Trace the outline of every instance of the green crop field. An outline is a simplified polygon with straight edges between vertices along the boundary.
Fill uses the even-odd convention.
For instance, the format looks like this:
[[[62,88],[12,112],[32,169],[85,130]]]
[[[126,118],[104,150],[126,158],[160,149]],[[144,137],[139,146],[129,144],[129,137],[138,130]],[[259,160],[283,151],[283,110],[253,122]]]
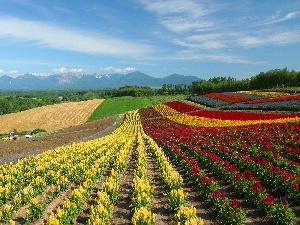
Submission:
[[[184,95],[158,95],[160,96],[138,97],[130,97],[132,96],[118,97],[105,99],[105,101],[101,104],[99,106],[94,112],[88,120],[87,122],[90,122],[101,119],[111,116],[124,113],[133,110],[150,106],[156,104],[174,100],[181,100],[186,98],[188,96]]]

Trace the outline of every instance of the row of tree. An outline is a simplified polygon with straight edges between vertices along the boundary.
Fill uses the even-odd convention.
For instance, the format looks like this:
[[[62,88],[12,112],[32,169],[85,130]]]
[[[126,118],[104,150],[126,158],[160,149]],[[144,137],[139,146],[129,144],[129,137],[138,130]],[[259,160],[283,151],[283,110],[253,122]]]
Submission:
[[[216,77],[205,80],[201,79],[189,85],[177,84],[178,85],[166,84],[159,88],[153,88],[145,86],[133,86],[127,85],[116,89],[102,90],[91,90],[47,91],[14,92],[6,92],[0,93],[0,115],[21,111],[45,105],[57,104],[57,103],[73,101],[81,101],[98,98],[107,98],[125,96],[132,96],[136,97],[143,96],[166,95],[180,94],[187,95],[196,95],[215,92],[230,92],[242,90],[260,90],[272,88],[293,87],[300,87],[300,71],[290,71],[285,68],[283,69],[277,69],[259,73],[259,74],[249,79],[237,80],[231,77]]]
[[[191,88],[191,94],[202,94],[214,92],[218,92],[246,90],[258,90],[287,87],[300,87],[300,71],[293,71],[295,70],[290,71],[285,68],[283,69],[276,69],[265,72],[262,72],[257,75],[250,78],[239,80],[234,79],[236,78],[228,77],[215,77],[208,80],[200,80],[192,83]]]

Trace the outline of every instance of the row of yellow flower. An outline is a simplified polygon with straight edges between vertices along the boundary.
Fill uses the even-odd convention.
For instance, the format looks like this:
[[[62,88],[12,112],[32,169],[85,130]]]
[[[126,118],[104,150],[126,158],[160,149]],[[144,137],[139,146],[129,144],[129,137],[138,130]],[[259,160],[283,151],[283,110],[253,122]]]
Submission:
[[[32,198],[33,198],[40,194],[44,193],[48,197],[44,199],[45,201],[49,199],[50,200],[60,193],[68,188],[71,182],[75,182],[81,177],[83,173],[89,166],[90,162],[95,162],[95,158],[103,155],[103,149],[98,149],[98,151],[94,151],[94,154],[89,155],[86,159],[82,158],[82,162],[75,165],[72,160],[68,161],[67,160],[64,168],[68,168],[70,172],[66,173],[63,173],[63,168],[60,168],[56,171],[49,171],[42,176],[36,176],[29,184],[19,191],[13,196],[11,202],[9,196],[5,197],[6,202],[2,209],[2,217],[0,217],[0,221],[6,221],[12,217],[14,212],[18,210],[21,206],[26,204],[30,202]],[[50,185],[50,189],[46,193],[47,186]],[[8,194],[14,194],[12,188]],[[6,210],[6,209],[10,208],[10,211]],[[12,207],[7,207],[10,205]]]
[[[175,170],[169,162],[168,158],[164,154],[162,150],[156,143],[153,139],[145,134],[142,135],[144,139],[150,148],[150,150],[156,159],[161,171],[161,175],[164,181],[167,185],[169,189],[169,195],[170,193],[169,200],[170,208],[175,211],[175,219],[178,225],[203,225],[204,223],[203,219],[197,217],[196,212],[196,208],[192,205],[188,206],[188,196],[184,193],[183,188],[183,180],[179,173]]]
[[[12,213],[20,208],[21,205],[25,205],[33,198],[38,195],[43,193],[47,195],[47,200],[51,200],[56,196],[62,191],[66,190],[69,186],[71,182],[75,182],[79,180],[85,170],[88,173],[84,176],[88,176],[89,168],[98,172],[98,168],[93,168],[93,165],[102,165],[101,161],[105,159],[104,154],[108,153],[108,148],[94,148],[92,152],[86,151],[86,145],[83,145],[81,151],[90,154],[85,157],[86,154],[77,154],[81,157],[73,157],[71,152],[65,152],[61,154],[72,156],[68,160],[65,160],[65,163],[61,163],[61,167],[56,167],[59,168],[55,171],[51,170],[46,172],[43,176],[36,176],[31,183],[22,189],[14,195],[12,201],[9,202],[10,198],[6,196],[7,203],[3,207],[4,220],[7,220]],[[47,185],[51,185],[49,191],[45,192]],[[11,209],[10,212],[4,209],[10,208],[6,205],[11,205]],[[73,161],[78,162],[78,158],[82,160],[76,164]],[[53,158],[53,164],[57,163]],[[13,193],[11,188],[9,193]],[[118,148],[110,148],[116,150]],[[71,150],[70,145],[68,150]]]
[[[15,163],[11,163],[0,167],[0,205],[2,204],[0,215],[0,221],[7,222],[13,218],[13,213],[18,210],[21,206],[30,202],[27,212],[27,220],[37,219],[33,214],[37,214],[37,209],[47,201],[50,201],[62,191],[67,189],[71,183],[79,180],[83,176],[86,183],[83,182],[84,187],[89,187],[90,182],[101,175],[101,171],[100,166],[108,163],[114,152],[118,151],[127,141],[128,134],[132,134],[133,130],[129,123],[124,123],[110,135],[93,141],[82,143],[69,145],[46,152],[37,156],[33,156]],[[80,188],[73,194],[74,198],[83,190]],[[43,194],[44,198],[35,198],[38,194]],[[15,184],[19,184],[18,188],[12,188]],[[66,201],[66,208],[70,203]],[[127,118],[131,121],[133,119]],[[21,174],[25,171],[24,175]]]
[[[137,139],[137,165],[134,174],[132,189],[132,205],[134,212],[132,219],[133,225],[141,225],[145,224],[150,225],[155,225],[156,215],[151,212],[151,207],[154,190],[150,183],[147,173],[147,161],[146,157],[145,146],[141,133],[139,133]]]
[[[113,145],[109,138],[106,142],[94,142],[75,144],[55,149],[36,156],[32,156],[27,159],[21,160],[13,164],[4,165],[0,167],[0,206],[8,201],[25,187],[32,186],[36,186],[40,183],[42,179],[46,179],[47,184],[57,184],[57,179],[66,182],[62,177],[67,177],[72,180],[75,175],[72,178],[72,172],[79,172],[84,169],[87,165],[93,163],[95,158],[100,158],[103,154],[104,149],[107,149],[108,145]],[[100,149],[100,143],[103,144]]]
[[[238,126],[242,126],[267,123],[279,123],[296,122],[300,122],[300,117],[290,118],[286,118],[270,120],[243,120],[245,121],[239,120],[225,120],[206,118],[205,117],[191,116],[184,113],[181,113],[164,104],[158,104],[153,106],[154,109],[158,111],[161,115],[175,122],[191,126],[198,127],[221,127]]]
[[[116,158],[115,162],[111,171],[111,175],[106,179],[101,188],[101,191],[98,191],[96,200],[95,201],[95,205],[91,206],[90,215],[88,222],[89,225],[105,225],[110,224],[110,220],[112,216],[113,208],[113,204],[117,199],[119,194],[120,184],[120,174],[125,170],[131,150],[137,134],[137,130],[135,126],[131,123],[136,120],[137,115],[137,111],[134,111],[127,113],[127,119],[125,123],[127,122],[131,131],[126,133],[126,136],[120,137],[127,141],[124,146],[118,154]]]

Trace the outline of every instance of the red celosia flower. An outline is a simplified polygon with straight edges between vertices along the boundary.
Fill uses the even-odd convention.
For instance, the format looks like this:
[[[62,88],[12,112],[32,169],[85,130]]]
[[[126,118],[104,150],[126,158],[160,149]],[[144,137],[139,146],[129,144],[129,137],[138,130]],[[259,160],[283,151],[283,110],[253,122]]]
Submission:
[[[274,166],[272,169],[273,172],[280,172],[282,169],[278,166]]]
[[[221,196],[221,192],[219,190],[215,190],[213,193],[213,195],[214,199],[215,199]]]
[[[258,191],[262,189],[262,185],[261,182],[258,181],[254,183],[253,186],[256,191]]]
[[[235,208],[239,208],[240,206],[240,204],[238,200],[237,199],[233,199],[231,202],[231,205]]]
[[[222,200],[226,200],[224,199],[226,198],[225,193],[220,192],[219,190],[215,190],[213,193],[213,195],[214,199],[221,198]]]
[[[292,176],[289,172],[285,172],[282,176],[283,179],[288,180],[292,178]]]
[[[288,205],[288,200],[287,199],[283,199],[282,202],[284,205]]]
[[[195,175],[200,173],[200,170],[198,166],[194,165],[192,170],[192,174]]]
[[[269,195],[263,199],[263,202],[268,205],[272,205],[274,202],[274,197],[271,195]]]
[[[242,178],[243,177],[242,174],[238,173],[236,173],[234,179],[235,182]]]
[[[249,179],[253,178],[253,174],[251,170],[250,169],[246,171],[246,178]]]

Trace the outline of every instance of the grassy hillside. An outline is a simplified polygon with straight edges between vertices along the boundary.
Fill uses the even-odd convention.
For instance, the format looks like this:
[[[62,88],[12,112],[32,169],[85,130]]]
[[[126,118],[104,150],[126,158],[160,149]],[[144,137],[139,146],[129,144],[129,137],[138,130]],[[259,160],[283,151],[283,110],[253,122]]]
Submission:
[[[88,120],[87,122],[90,122],[108,117],[114,115],[120,114],[129,111],[133,110],[150,106],[156,104],[169,101],[176,100],[181,100],[186,98],[188,96],[184,95],[170,95],[168,96],[164,95],[160,95],[162,96],[137,97],[133,97],[129,96],[121,97],[109,98],[104,101],[94,112]]]

